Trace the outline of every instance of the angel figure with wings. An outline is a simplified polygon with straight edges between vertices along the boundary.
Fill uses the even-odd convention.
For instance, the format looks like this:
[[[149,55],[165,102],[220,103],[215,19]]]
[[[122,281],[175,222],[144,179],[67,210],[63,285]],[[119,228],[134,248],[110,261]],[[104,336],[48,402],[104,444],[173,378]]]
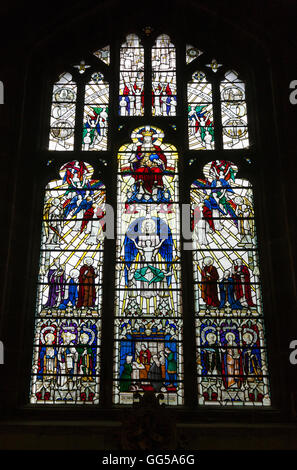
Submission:
[[[171,285],[171,278],[172,276],[171,267],[173,251],[173,244],[172,235],[169,227],[163,220],[158,217],[142,217],[137,219],[130,225],[126,234],[124,243],[125,259],[125,284],[129,291],[129,297],[136,297],[139,295],[144,298],[149,299],[159,296],[164,297],[168,296],[168,289]]]

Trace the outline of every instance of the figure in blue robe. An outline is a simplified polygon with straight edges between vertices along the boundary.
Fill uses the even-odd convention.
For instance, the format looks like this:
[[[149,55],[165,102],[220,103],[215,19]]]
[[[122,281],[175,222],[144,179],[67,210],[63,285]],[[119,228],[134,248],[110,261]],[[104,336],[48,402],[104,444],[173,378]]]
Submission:
[[[156,283],[162,281],[165,276],[166,276],[168,288],[171,284],[171,279],[172,275],[168,273],[172,270],[173,246],[173,240],[171,231],[168,225],[163,220],[158,217],[153,217],[150,219],[154,222],[156,230],[156,234],[162,242],[158,251],[158,252],[166,263],[166,267],[167,271],[166,275],[157,266],[149,264],[136,270],[134,275],[135,279],[146,282],[146,274],[148,270],[155,275],[154,279],[150,281],[150,285],[153,281]],[[138,247],[139,236],[142,232],[142,225],[146,218],[142,217],[135,220],[129,227],[124,241],[125,253],[125,282],[128,287],[129,284],[128,273],[138,253]]]
[[[77,281],[79,276],[79,272],[77,269],[73,269],[70,273],[71,278],[69,284],[68,294],[68,298],[63,300],[60,304],[58,309],[65,310],[66,308],[69,303],[74,307],[76,306],[77,298],[78,300],[78,286]]]
[[[229,271],[224,272],[224,276],[223,280],[219,283],[220,297],[220,303],[219,308],[222,308],[226,306],[226,302],[228,301],[231,308],[232,309],[241,309],[243,308],[239,301],[235,299],[234,294],[234,281],[232,277],[231,276]]]
[[[80,204],[76,210],[73,214],[73,217],[79,213],[79,212],[83,210],[85,211],[89,210],[92,206],[93,205],[93,201],[91,197],[86,197],[88,198],[83,199]]]
[[[80,196],[79,195],[75,195],[64,207],[64,211],[63,216],[65,218],[67,218],[70,212],[76,208],[77,208],[78,201]]]

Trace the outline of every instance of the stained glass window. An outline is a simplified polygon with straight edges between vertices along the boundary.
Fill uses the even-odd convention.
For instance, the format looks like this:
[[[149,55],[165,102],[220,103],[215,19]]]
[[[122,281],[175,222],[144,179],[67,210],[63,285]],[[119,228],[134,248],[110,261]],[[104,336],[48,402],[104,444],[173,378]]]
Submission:
[[[84,118],[83,141],[83,150],[107,150],[108,119],[109,87],[109,85],[105,82],[102,74],[98,72],[92,73],[91,80],[85,85],[85,97]]]
[[[170,37],[164,34],[158,37],[152,49],[151,63],[152,67],[152,116],[175,116],[176,114],[177,99],[176,94],[176,51],[174,46],[170,41]]]
[[[75,122],[76,104],[77,88],[76,83],[72,80],[72,76],[68,73],[65,73],[60,76],[58,81],[53,86],[51,111],[50,124],[49,150],[57,150],[62,151],[69,150],[73,150],[74,146],[74,132]]]
[[[109,358],[109,378],[113,380],[111,401],[116,405],[133,405],[136,392],[153,391],[167,405],[184,405],[184,354],[190,356],[184,337],[195,339],[196,345],[192,382],[197,378],[197,393],[193,399],[200,405],[269,406],[270,394],[252,184],[239,171],[237,160],[252,161],[249,138],[245,84],[238,74],[190,43],[176,44],[167,34],[153,35],[152,27],[145,27],[145,35],[128,34],[117,50],[113,45],[99,48],[68,73],[62,74],[54,85],[52,93],[49,147],[51,153],[49,165],[57,164],[58,177],[47,185],[45,192],[35,325],[30,402],[44,404],[99,404],[101,324],[103,305],[103,255],[105,228],[105,185],[95,176],[103,161],[116,190],[110,200],[116,199],[116,238],[114,242],[113,263],[108,270],[114,272],[115,287],[111,294],[114,299],[113,358]],[[184,168],[200,161],[199,155],[207,163],[195,181],[181,192],[188,195],[191,209],[193,236],[193,266],[189,267],[182,252],[179,192],[186,181]],[[191,315],[191,307],[186,313],[184,305],[194,305],[195,332],[191,330],[183,315]],[[234,163],[223,156],[227,151],[245,149],[248,154],[234,156]],[[185,285],[180,275],[194,269],[194,283]],[[54,155],[53,151],[73,150],[73,158],[66,163],[62,152]],[[183,91],[178,98],[180,112],[177,116],[177,86]],[[177,77],[187,77],[184,83],[177,83]],[[187,129],[186,141],[179,129]],[[222,156],[207,158],[208,152]],[[190,299],[182,298],[182,289]],[[111,117],[110,98],[114,109]],[[119,82],[107,78],[119,77]]]
[[[116,284],[115,317],[114,403],[127,404],[133,403],[133,394],[136,390],[141,393],[147,390],[163,393],[165,402],[174,405],[183,403],[183,373],[180,260],[179,207],[177,163],[178,159],[176,147],[163,143],[164,134],[162,130],[151,126],[143,126],[134,130],[131,136],[132,142],[122,146],[118,154],[118,198]]]
[[[122,44],[120,51],[120,73],[119,96],[119,116],[140,116],[144,114],[144,50],[138,37],[134,34],[131,34],[126,37],[126,42]]]
[[[94,170],[88,163],[81,161],[70,161],[60,167],[60,179],[52,181],[46,186],[45,193],[36,313],[32,375],[30,399],[31,403],[52,404],[56,403],[87,404],[98,403],[99,390],[101,320],[101,301],[105,200],[105,188],[102,182],[93,177]]]
[[[204,53],[200,50],[199,49],[191,45],[187,45],[186,48],[186,63],[188,64],[190,63]]]
[[[213,60],[209,63],[205,65],[205,66],[209,68],[215,73],[221,68],[223,64],[219,63],[218,63],[216,59],[211,59]]]
[[[221,82],[220,86],[221,102],[221,109],[223,132],[223,145],[224,149],[233,149],[248,148],[249,146],[247,111],[245,96],[245,83],[239,79],[237,73],[233,71],[229,71],[225,73],[224,79]]]
[[[107,65],[111,64],[110,63],[110,46],[108,45],[94,52],[93,54],[99,59]]]
[[[203,177],[194,181],[191,187],[191,200],[193,220],[195,315],[197,351],[198,395],[200,404],[217,405],[248,405],[257,406],[270,405],[266,348],[265,340],[256,231],[253,204],[253,188],[247,179],[237,177],[238,167],[229,161],[217,160],[205,165]]]
[[[193,74],[191,82],[189,82],[187,87],[188,109],[188,128],[189,148],[193,150],[208,150],[214,149],[214,124],[213,120],[212,89],[212,85],[207,79],[205,73],[200,71]]]

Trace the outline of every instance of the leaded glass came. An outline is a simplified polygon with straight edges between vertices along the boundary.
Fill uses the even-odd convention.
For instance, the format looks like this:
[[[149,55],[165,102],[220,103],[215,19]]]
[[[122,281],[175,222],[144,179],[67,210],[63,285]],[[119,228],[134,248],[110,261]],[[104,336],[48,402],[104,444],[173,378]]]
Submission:
[[[259,265],[253,203],[253,188],[247,179],[235,177],[239,169],[230,161],[217,160],[205,165],[203,178],[195,180],[191,187],[191,200],[193,221],[195,314],[197,350],[198,394],[200,404],[221,405],[252,405],[257,406],[270,405],[270,396],[268,380],[268,372],[261,293]]]
[[[144,126],[134,130],[132,134],[132,142],[121,147],[118,154],[118,204],[115,321],[114,396],[114,403],[127,404],[133,403],[133,393],[146,391],[163,392],[165,403],[174,405],[183,403],[182,311],[180,267],[179,203],[179,195],[177,165],[178,156],[174,146],[163,143],[164,132],[152,126]]]
[[[99,396],[100,347],[101,333],[101,300],[104,230],[105,188],[102,182],[93,178],[93,169],[88,163],[81,161],[70,161],[60,168],[60,179],[52,181],[47,185],[45,193],[36,314],[30,402],[48,404],[60,403],[77,404],[98,404]]]

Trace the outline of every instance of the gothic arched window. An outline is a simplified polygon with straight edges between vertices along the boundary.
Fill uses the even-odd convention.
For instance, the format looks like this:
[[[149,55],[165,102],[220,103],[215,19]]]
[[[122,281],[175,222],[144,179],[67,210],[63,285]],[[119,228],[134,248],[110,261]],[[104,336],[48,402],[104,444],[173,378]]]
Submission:
[[[132,143],[123,145],[119,150],[118,156],[117,253],[116,277],[115,332],[115,360],[114,403],[133,403],[133,391],[153,390],[163,393],[167,404],[183,404],[182,306],[181,295],[180,251],[178,155],[175,146],[163,142],[164,132],[154,126],[142,126],[133,130],[131,135]]]
[[[253,188],[247,179],[237,177],[238,169],[231,161],[217,160],[204,165],[202,178],[194,181],[191,187],[191,200],[194,223],[193,241],[194,245],[193,258],[194,267],[195,317],[197,349],[198,392],[200,404],[270,404],[266,350],[264,330],[257,242],[253,202]]]
[[[162,394],[164,403],[177,406],[270,405],[270,397],[259,262],[252,185],[249,181],[249,164],[254,158],[250,137],[253,133],[248,113],[245,81],[240,74],[213,59],[196,47],[163,34],[152,35],[147,27],[144,35],[131,33],[119,42],[102,47],[61,74],[53,86],[48,146],[48,166],[56,169],[56,179],[47,184],[45,191],[35,326],[30,402],[36,404],[70,404],[131,405],[135,399],[135,392]],[[193,251],[193,260],[186,254],[189,249]]]
[[[38,288],[36,312],[31,394],[30,399],[31,403],[98,403],[99,396],[100,351],[101,333],[101,301],[104,231],[102,214],[105,204],[105,187],[101,181],[93,178],[94,169],[87,162],[71,160],[60,167],[60,179],[52,181],[46,186],[45,191]]]

